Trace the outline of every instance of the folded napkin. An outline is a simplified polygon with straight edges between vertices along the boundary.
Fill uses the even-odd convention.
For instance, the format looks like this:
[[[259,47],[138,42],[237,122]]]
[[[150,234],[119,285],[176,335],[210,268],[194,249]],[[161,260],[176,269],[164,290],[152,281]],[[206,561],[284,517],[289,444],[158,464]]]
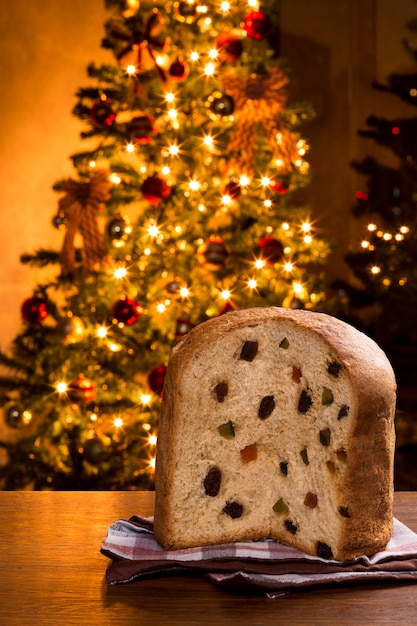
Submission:
[[[106,572],[107,584],[127,583],[148,576],[185,572],[203,575],[214,584],[223,588],[243,592],[253,591],[264,592],[269,597],[274,598],[294,590],[322,586],[363,582],[375,583],[400,581],[417,582],[417,535],[395,518],[393,535],[385,550],[370,557],[362,556],[352,561],[329,561],[306,554],[273,540],[230,543],[178,550],[166,551],[156,541],[153,534],[153,518],[134,516],[127,520],[120,520],[110,526],[100,552],[112,560]]]

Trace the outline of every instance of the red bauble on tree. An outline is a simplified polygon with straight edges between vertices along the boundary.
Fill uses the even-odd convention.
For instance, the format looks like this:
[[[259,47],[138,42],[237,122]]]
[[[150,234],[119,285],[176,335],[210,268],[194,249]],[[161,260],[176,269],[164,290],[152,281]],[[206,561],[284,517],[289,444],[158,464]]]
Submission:
[[[239,198],[241,194],[241,187],[238,181],[236,180],[231,180],[230,182],[226,184],[225,189],[225,194],[226,194],[231,197],[229,198],[235,199]]]
[[[184,336],[189,332],[191,331],[194,326],[189,320],[185,319],[177,319],[175,334],[176,337],[179,338]]]
[[[240,58],[242,54],[243,50],[243,44],[241,40],[238,36],[228,32],[226,32],[221,34],[218,38],[216,42],[216,46],[219,52],[219,57],[222,62],[233,62]]]
[[[127,126],[127,130],[130,140],[141,145],[145,145],[152,141],[157,132],[155,125],[155,120],[152,116],[146,115],[141,115],[132,119]]]
[[[159,395],[162,395],[163,389],[167,368],[166,366],[160,365],[151,370],[148,376],[148,384],[151,390]]]
[[[188,77],[189,73],[189,67],[187,63],[179,59],[178,59],[171,64],[168,69],[168,73],[171,78],[175,80],[180,81],[184,80]]]
[[[270,265],[281,261],[284,255],[284,247],[281,241],[275,238],[271,237],[264,237],[258,242],[257,247],[257,253]]]
[[[274,192],[278,194],[284,195],[288,192],[289,188],[289,180],[286,178],[281,178],[283,179],[278,179],[271,182],[270,187],[270,189]]]
[[[262,12],[258,11],[253,11],[246,16],[243,21],[243,30],[246,34],[246,36],[252,39],[259,40],[265,39],[270,34],[271,30],[271,21],[268,15]]]
[[[116,114],[112,108],[112,104],[110,100],[104,99],[105,100],[99,99],[92,106],[90,110],[90,118],[94,125],[101,127],[109,127],[113,125],[116,119]]]
[[[112,312],[115,320],[120,324],[128,325],[129,326],[135,323],[139,318],[143,312],[143,307],[133,299],[125,297],[118,300],[113,306]]]
[[[32,323],[40,323],[47,317],[48,313],[47,303],[45,299],[37,296],[32,297],[28,298],[22,303],[21,310],[22,316],[25,321]]]
[[[229,251],[228,248],[224,242],[220,237],[211,237],[202,244],[198,250],[197,255],[199,262],[207,269],[213,271],[221,269],[225,264],[229,255]]]
[[[167,199],[170,195],[171,191],[170,187],[164,179],[156,175],[146,178],[142,185],[141,190],[145,199],[149,202],[153,204],[158,204],[162,201]]]
[[[85,405],[95,401],[95,387],[91,380],[82,375],[80,375],[75,379],[68,385],[67,394],[72,403],[79,405]]]

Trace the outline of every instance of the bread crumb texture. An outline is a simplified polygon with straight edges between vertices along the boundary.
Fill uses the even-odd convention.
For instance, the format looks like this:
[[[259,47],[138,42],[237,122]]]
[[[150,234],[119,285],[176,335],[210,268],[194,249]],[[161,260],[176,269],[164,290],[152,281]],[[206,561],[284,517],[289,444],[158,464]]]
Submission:
[[[155,532],[158,540],[168,549],[240,540],[253,540],[270,537],[325,559],[344,559],[375,552],[386,545],[392,530],[392,518],[395,381],[389,361],[375,343],[351,327],[324,314],[268,308],[235,312],[201,325],[175,350],[168,368],[158,444],[156,480]]]

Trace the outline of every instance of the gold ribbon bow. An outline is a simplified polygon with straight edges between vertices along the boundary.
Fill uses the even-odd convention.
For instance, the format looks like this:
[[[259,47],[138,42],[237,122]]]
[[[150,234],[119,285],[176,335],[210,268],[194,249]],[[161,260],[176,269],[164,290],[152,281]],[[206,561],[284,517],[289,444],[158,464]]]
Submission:
[[[76,266],[74,240],[76,234],[79,230],[83,238],[83,245],[82,255],[84,274],[90,273],[97,265],[102,265],[106,259],[107,253],[104,239],[99,230],[97,220],[97,211],[108,198],[111,187],[108,171],[103,170],[97,170],[88,182],[80,182],[67,178],[61,190],[67,193],[59,202],[59,212],[63,214],[68,222],[61,253],[61,262],[63,274],[68,275],[74,274]]]
[[[257,125],[261,125],[265,134],[274,158],[278,161],[282,168],[288,170],[298,157],[295,140],[292,134],[278,118],[278,114],[284,107],[286,100],[286,94],[283,88],[289,80],[279,68],[272,68],[267,75],[263,76],[252,75],[248,77],[225,75],[223,81],[225,92],[233,98],[236,110],[238,114],[236,124],[228,147],[229,153],[238,155],[230,162],[230,169],[236,168],[241,173],[252,174],[255,157],[255,145]]]

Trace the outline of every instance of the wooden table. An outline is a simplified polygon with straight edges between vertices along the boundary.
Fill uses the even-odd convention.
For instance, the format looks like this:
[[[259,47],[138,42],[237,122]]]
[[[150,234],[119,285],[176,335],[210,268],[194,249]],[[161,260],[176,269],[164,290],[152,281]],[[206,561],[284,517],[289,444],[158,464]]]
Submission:
[[[0,492],[0,625],[5,626],[43,625],[126,626],[132,624],[144,626],[153,625],[231,626],[306,625],[333,626],[369,624],[374,626],[403,624],[407,626],[417,625],[417,584],[399,584],[307,591],[272,600],[262,596],[232,594],[216,588],[203,579],[196,577],[170,576],[108,587],[104,578],[108,560],[99,551],[109,525],[120,518],[126,518],[135,513],[150,516],[153,512],[153,493],[139,492]],[[417,532],[417,492],[396,493],[395,516]]]

